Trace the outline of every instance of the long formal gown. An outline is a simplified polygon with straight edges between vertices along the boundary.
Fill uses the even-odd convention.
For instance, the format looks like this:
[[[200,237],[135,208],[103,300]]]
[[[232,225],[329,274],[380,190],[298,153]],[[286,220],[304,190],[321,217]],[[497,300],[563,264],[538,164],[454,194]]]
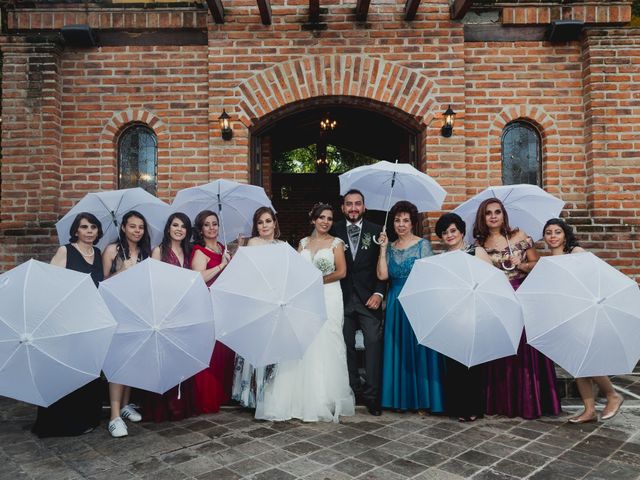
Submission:
[[[72,436],[79,435],[99,425],[102,408],[102,400],[106,391],[106,382],[99,377],[62,398],[46,408],[38,406],[37,419],[31,431],[40,437],[63,436]],[[102,259],[100,250],[94,247],[93,263],[88,263],[77,249],[71,244],[65,245],[67,253],[66,269],[90,274],[93,281],[96,286],[103,280],[103,274]]]
[[[446,363],[445,386],[446,410],[450,416],[467,419],[471,417],[481,417],[484,411],[484,374],[485,364],[474,366],[470,368],[459,362],[446,356]],[[464,249],[465,252],[475,256],[475,246],[469,246]]]
[[[194,407],[197,413],[214,413],[219,411],[220,405],[228,403],[231,398],[231,387],[233,379],[233,373],[235,354],[230,348],[220,342],[216,342],[212,355],[209,367],[200,372],[193,377],[194,385]],[[191,255],[190,264],[196,252],[199,251],[209,258],[205,269],[211,269],[221,264],[224,251],[224,246],[218,242],[221,253],[216,253],[199,245],[194,245]],[[217,277],[207,282],[207,286],[211,286]]]
[[[521,417],[525,419],[534,419],[544,415],[556,415],[562,412],[556,386],[555,368],[553,362],[526,343],[526,334],[523,332],[518,349],[518,354],[488,362],[486,368],[486,382],[485,389],[486,413],[490,415],[499,414],[511,417]],[[517,269],[509,270],[504,269],[504,262],[509,256],[509,248],[502,250],[487,250],[494,266],[504,271],[515,291],[521,285],[527,274]],[[527,250],[533,247],[533,240],[529,237],[511,246],[513,254],[524,260]]]
[[[144,421],[153,421],[157,422],[170,421],[177,421],[195,415],[197,411],[194,404],[195,388],[193,376],[172,389],[161,395],[153,392],[144,392],[142,400],[142,415]],[[170,248],[167,254],[163,261],[177,267],[190,268],[188,259],[185,259],[185,265],[181,264],[178,258]]]
[[[265,386],[263,401],[258,403],[255,416],[259,419],[278,421],[294,418],[309,422],[320,421],[339,421],[340,416],[355,415],[354,398],[350,386],[346,358],[346,348],[342,332],[343,318],[343,300],[340,282],[336,281],[328,284],[324,284],[324,294],[327,311],[327,319],[301,360],[286,362],[277,365],[273,380]],[[301,241],[303,248],[301,255],[327,275],[335,271],[334,248],[344,248],[344,243],[339,238],[335,238],[330,248],[319,249],[314,255],[307,247],[308,237]]]
[[[387,297],[384,331],[384,343],[382,375],[382,390],[381,407],[402,410],[429,410],[434,413],[444,412],[444,387],[443,383],[444,357],[439,353],[419,344],[407,317],[398,299],[399,294],[403,287],[415,261],[421,258],[432,255],[432,251],[429,242],[421,238],[416,244],[405,249],[397,249],[388,243],[387,250],[387,261],[390,284]]]
[[[273,380],[275,372],[275,365],[269,365],[262,367],[255,367],[241,356],[236,354],[234,368],[231,398],[242,406],[248,408],[257,408],[262,401],[264,388]],[[260,240],[258,244],[275,244],[283,242],[275,239],[271,241]]]

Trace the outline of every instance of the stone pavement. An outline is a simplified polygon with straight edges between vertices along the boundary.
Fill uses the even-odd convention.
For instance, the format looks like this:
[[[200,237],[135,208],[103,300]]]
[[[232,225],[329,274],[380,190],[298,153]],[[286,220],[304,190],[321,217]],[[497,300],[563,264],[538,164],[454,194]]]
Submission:
[[[386,479],[506,479],[521,478],[561,480],[568,479],[592,479],[623,480],[640,478],[640,401],[628,395],[623,410],[614,420],[578,426],[567,425],[567,414],[576,412],[577,404],[565,406],[568,413],[560,417],[531,421],[493,417],[470,423],[460,423],[445,417],[385,412],[382,417],[372,417],[360,408],[355,417],[345,419],[339,424],[306,424],[295,421],[276,423],[255,421],[248,411],[228,407],[218,414],[202,416],[178,422],[129,424],[129,437],[115,440],[108,435],[105,422],[94,432],[75,438],[38,439],[28,431],[35,417],[35,407],[0,397],[0,478],[13,480],[30,478],[48,480],[86,478],[111,480],[131,478],[225,480],[229,479],[284,480],[299,478],[311,480]],[[640,397],[640,376],[616,377],[614,384]]]

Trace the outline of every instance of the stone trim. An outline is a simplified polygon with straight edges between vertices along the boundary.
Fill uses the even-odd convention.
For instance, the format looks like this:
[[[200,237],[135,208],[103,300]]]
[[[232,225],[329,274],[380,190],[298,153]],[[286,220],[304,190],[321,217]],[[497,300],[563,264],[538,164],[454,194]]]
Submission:
[[[548,24],[556,20],[578,20],[590,25],[597,24],[625,24],[631,21],[631,2],[613,1],[607,5],[600,4],[596,5],[592,4],[552,5],[531,5],[505,6],[502,11],[502,25],[525,25]]]
[[[47,5],[39,8],[22,8],[7,11],[7,27],[9,31],[16,30],[58,30],[66,25],[79,24],[85,24],[94,29],[114,30],[139,29],[145,30],[154,29],[207,29],[208,10],[193,6],[187,7],[155,8],[151,9],[127,7],[108,8],[96,6],[91,7],[63,5],[58,6]]]

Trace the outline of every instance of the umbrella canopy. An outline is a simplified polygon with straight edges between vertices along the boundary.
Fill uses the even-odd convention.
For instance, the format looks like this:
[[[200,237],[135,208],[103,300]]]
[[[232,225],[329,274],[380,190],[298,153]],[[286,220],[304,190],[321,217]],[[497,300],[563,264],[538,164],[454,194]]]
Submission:
[[[522,312],[511,286],[502,271],[464,252],[456,251],[417,260],[400,294],[399,299],[416,335],[418,342],[460,362],[469,367],[491,360],[515,354],[521,337],[523,325]]]
[[[149,258],[133,267],[124,271],[100,284],[99,291],[119,324],[102,370],[110,381],[158,393],[162,393],[209,366],[215,340],[212,305],[207,287],[199,273]]]
[[[0,276],[0,395],[46,407],[98,377],[113,334],[116,328],[116,323],[99,295],[90,275],[54,266],[33,260],[28,261]]]
[[[361,190],[366,199],[367,208],[386,211],[399,200],[407,200],[415,204],[419,212],[435,210],[440,210],[447,193],[433,178],[406,163],[393,163],[386,161],[380,161],[374,164],[358,167],[340,175],[339,179],[341,196],[351,189]]]
[[[241,247],[227,267],[211,287],[218,339],[234,350],[256,367],[301,358],[326,319],[326,310],[321,272],[286,243],[279,243],[265,246]]]
[[[473,228],[478,208],[483,201],[489,198],[496,198],[502,201],[508,214],[511,227],[517,227],[524,231],[536,241],[542,238],[544,224],[551,218],[558,217],[566,202],[549,194],[538,186],[526,184],[519,184],[494,187],[490,187],[465,202],[453,210],[465,221],[467,227],[465,238],[469,243],[473,243]]]
[[[93,213],[101,223],[104,235],[96,246],[102,250],[109,244],[117,241],[123,215],[131,210],[135,210],[144,215],[148,225],[152,246],[159,244],[162,240],[164,227],[169,211],[169,206],[164,202],[140,188],[135,188],[90,193],[86,195],[61,219],[56,224],[60,245],[67,244],[69,237],[69,231],[77,214],[84,212]]]
[[[584,252],[542,258],[517,291],[517,296],[522,304],[528,343],[546,355],[575,377],[622,374],[631,373],[640,358],[640,290],[635,282],[591,253]]]
[[[252,228],[252,221],[254,213],[259,207],[273,207],[263,188],[258,186],[243,184],[228,180],[221,179],[203,185],[180,190],[177,194],[171,206],[172,211],[180,211],[186,214],[193,221],[199,212],[203,210],[211,210],[219,215],[221,224],[220,238],[222,242],[226,244],[237,239],[238,235],[250,236]]]

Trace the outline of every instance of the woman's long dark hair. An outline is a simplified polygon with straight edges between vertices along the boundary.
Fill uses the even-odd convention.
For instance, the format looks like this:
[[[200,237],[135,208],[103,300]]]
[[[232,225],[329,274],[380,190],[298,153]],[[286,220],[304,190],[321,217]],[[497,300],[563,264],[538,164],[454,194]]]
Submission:
[[[552,218],[547,221],[544,226],[542,231],[543,235],[547,228],[552,225],[556,225],[560,227],[563,231],[565,236],[565,242],[563,246],[563,253],[569,253],[576,247],[580,246],[576,238],[572,227],[567,224],[563,219],[557,218]]]
[[[170,235],[170,231],[171,225],[174,219],[181,220],[186,229],[186,235],[180,243],[180,247],[182,248],[185,260],[189,259],[191,249],[190,244],[192,233],[191,221],[187,215],[181,212],[175,212],[169,216],[164,228],[164,233],[162,241],[160,245],[161,259],[163,261],[167,261],[171,248],[172,241]]]
[[[134,210],[131,210],[124,215],[119,230],[119,240],[116,249],[117,249],[117,253],[116,257],[120,257],[124,261],[130,257],[129,246],[124,229],[128,221],[132,217],[140,218],[143,222],[144,228],[144,233],[137,245],[139,252],[139,260],[143,260],[147,258],[151,255],[151,251],[150,236],[147,222],[144,216],[140,213]]]
[[[473,228],[473,235],[478,245],[484,247],[486,241],[489,236],[489,228],[486,223],[486,210],[488,205],[494,203],[499,204],[503,214],[503,224],[501,232],[508,239],[512,237],[518,230],[518,228],[511,228],[509,224],[508,214],[502,202],[496,198],[490,198],[483,201],[478,208]]]
[[[193,235],[194,245],[198,245],[205,248],[205,242],[204,238],[202,234],[202,229],[204,225],[206,218],[210,216],[214,216],[218,222],[218,226],[220,227],[220,223],[218,215],[214,212],[210,210],[202,210],[196,217],[194,221]]]

